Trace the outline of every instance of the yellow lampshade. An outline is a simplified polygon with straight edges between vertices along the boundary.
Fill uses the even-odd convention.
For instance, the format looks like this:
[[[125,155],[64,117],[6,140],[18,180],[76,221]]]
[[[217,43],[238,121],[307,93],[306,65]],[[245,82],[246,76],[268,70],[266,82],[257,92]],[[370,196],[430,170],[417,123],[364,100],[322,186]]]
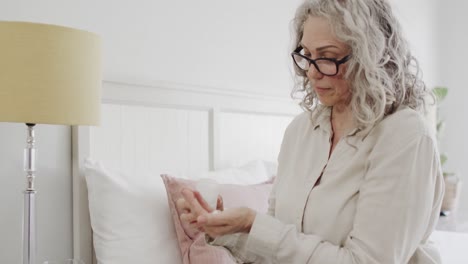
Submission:
[[[101,68],[101,61],[100,38],[93,33],[60,26],[25,22],[10,22],[0,21],[0,122],[15,122],[41,124],[96,125],[100,122]]]

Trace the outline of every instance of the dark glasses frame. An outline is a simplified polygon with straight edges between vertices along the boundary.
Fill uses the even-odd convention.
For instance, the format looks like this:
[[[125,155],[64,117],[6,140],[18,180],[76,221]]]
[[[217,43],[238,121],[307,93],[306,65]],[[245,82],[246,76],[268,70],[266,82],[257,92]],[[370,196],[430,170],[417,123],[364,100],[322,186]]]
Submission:
[[[299,47],[291,53],[291,55],[295,64],[298,68],[307,72],[310,68],[311,63],[315,67],[317,71],[326,76],[334,76],[338,74],[340,65],[346,63],[351,57],[351,55],[348,55],[341,59],[340,60],[331,58],[323,58],[311,59],[299,53],[304,48],[300,47]],[[336,69],[334,74],[327,74],[322,72],[319,67],[317,63],[317,62],[321,62],[319,61],[326,61],[331,62],[335,64]],[[308,62],[308,68],[304,69],[300,66],[296,60],[295,56],[298,56],[304,59]]]

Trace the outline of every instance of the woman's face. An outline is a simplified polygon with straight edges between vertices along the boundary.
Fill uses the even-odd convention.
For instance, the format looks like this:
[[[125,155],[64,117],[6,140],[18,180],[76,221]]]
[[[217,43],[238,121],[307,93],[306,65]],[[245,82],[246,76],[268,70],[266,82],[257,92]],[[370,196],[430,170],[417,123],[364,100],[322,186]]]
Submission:
[[[349,54],[349,49],[345,43],[339,41],[333,32],[331,26],[325,18],[309,16],[304,25],[304,30],[302,39],[300,45],[303,47],[304,55],[312,59],[323,58],[333,58],[339,60],[343,58]],[[338,74],[334,76],[326,76],[321,74],[312,64],[307,72],[307,76],[310,82],[311,86],[317,94],[318,98],[323,105],[330,106],[347,106],[351,98],[351,94],[348,81],[344,77],[347,68],[345,63],[339,66]]]

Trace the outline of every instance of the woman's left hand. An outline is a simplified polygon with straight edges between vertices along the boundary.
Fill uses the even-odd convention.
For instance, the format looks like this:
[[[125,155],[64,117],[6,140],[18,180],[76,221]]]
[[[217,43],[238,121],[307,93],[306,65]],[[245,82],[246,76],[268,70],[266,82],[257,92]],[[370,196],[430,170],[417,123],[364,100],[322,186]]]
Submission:
[[[224,235],[243,232],[244,233],[249,233],[257,213],[252,209],[245,207],[227,209],[223,211],[217,211],[210,213],[206,210],[204,201],[189,191],[185,190],[182,194],[185,200],[190,205],[193,215],[196,216],[196,227],[213,238]]]
[[[256,216],[256,212],[250,208],[244,207],[234,208],[227,209],[223,211],[216,211],[215,213],[207,214],[200,215],[197,219],[198,224],[203,227],[206,234],[213,238],[224,235],[236,233],[249,233]]]

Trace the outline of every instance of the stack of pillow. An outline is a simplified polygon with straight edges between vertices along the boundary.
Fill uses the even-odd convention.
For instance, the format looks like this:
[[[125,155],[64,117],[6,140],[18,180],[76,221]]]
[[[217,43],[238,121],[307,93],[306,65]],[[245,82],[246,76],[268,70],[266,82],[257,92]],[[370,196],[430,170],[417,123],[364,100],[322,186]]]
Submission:
[[[248,206],[260,212],[266,212],[268,196],[272,186],[272,177],[276,169],[274,164],[261,161],[254,161],[238,168],[231,168],[223,170],[203,173],[191,179],[183,179],[166,175],[160,176],[147,173],[127,173],[110,169],[99,163],[88,160],[85,163],[85,175],[88,189],[89,207],[95,253],[99,264],[113,264],[136,263],[142,264],[151,263],[189,264],[206,263],[217,263],[222,264],[235,263],[228,252],[224,248],[210,246],[206,244],[201,233],[181,224],[174,202],[180,197],[180,190],[185,187],[194,188],[197,180],[201,178],[208,178],[215,179],[220,185],[220,193],[223,197],[225,207]]]

